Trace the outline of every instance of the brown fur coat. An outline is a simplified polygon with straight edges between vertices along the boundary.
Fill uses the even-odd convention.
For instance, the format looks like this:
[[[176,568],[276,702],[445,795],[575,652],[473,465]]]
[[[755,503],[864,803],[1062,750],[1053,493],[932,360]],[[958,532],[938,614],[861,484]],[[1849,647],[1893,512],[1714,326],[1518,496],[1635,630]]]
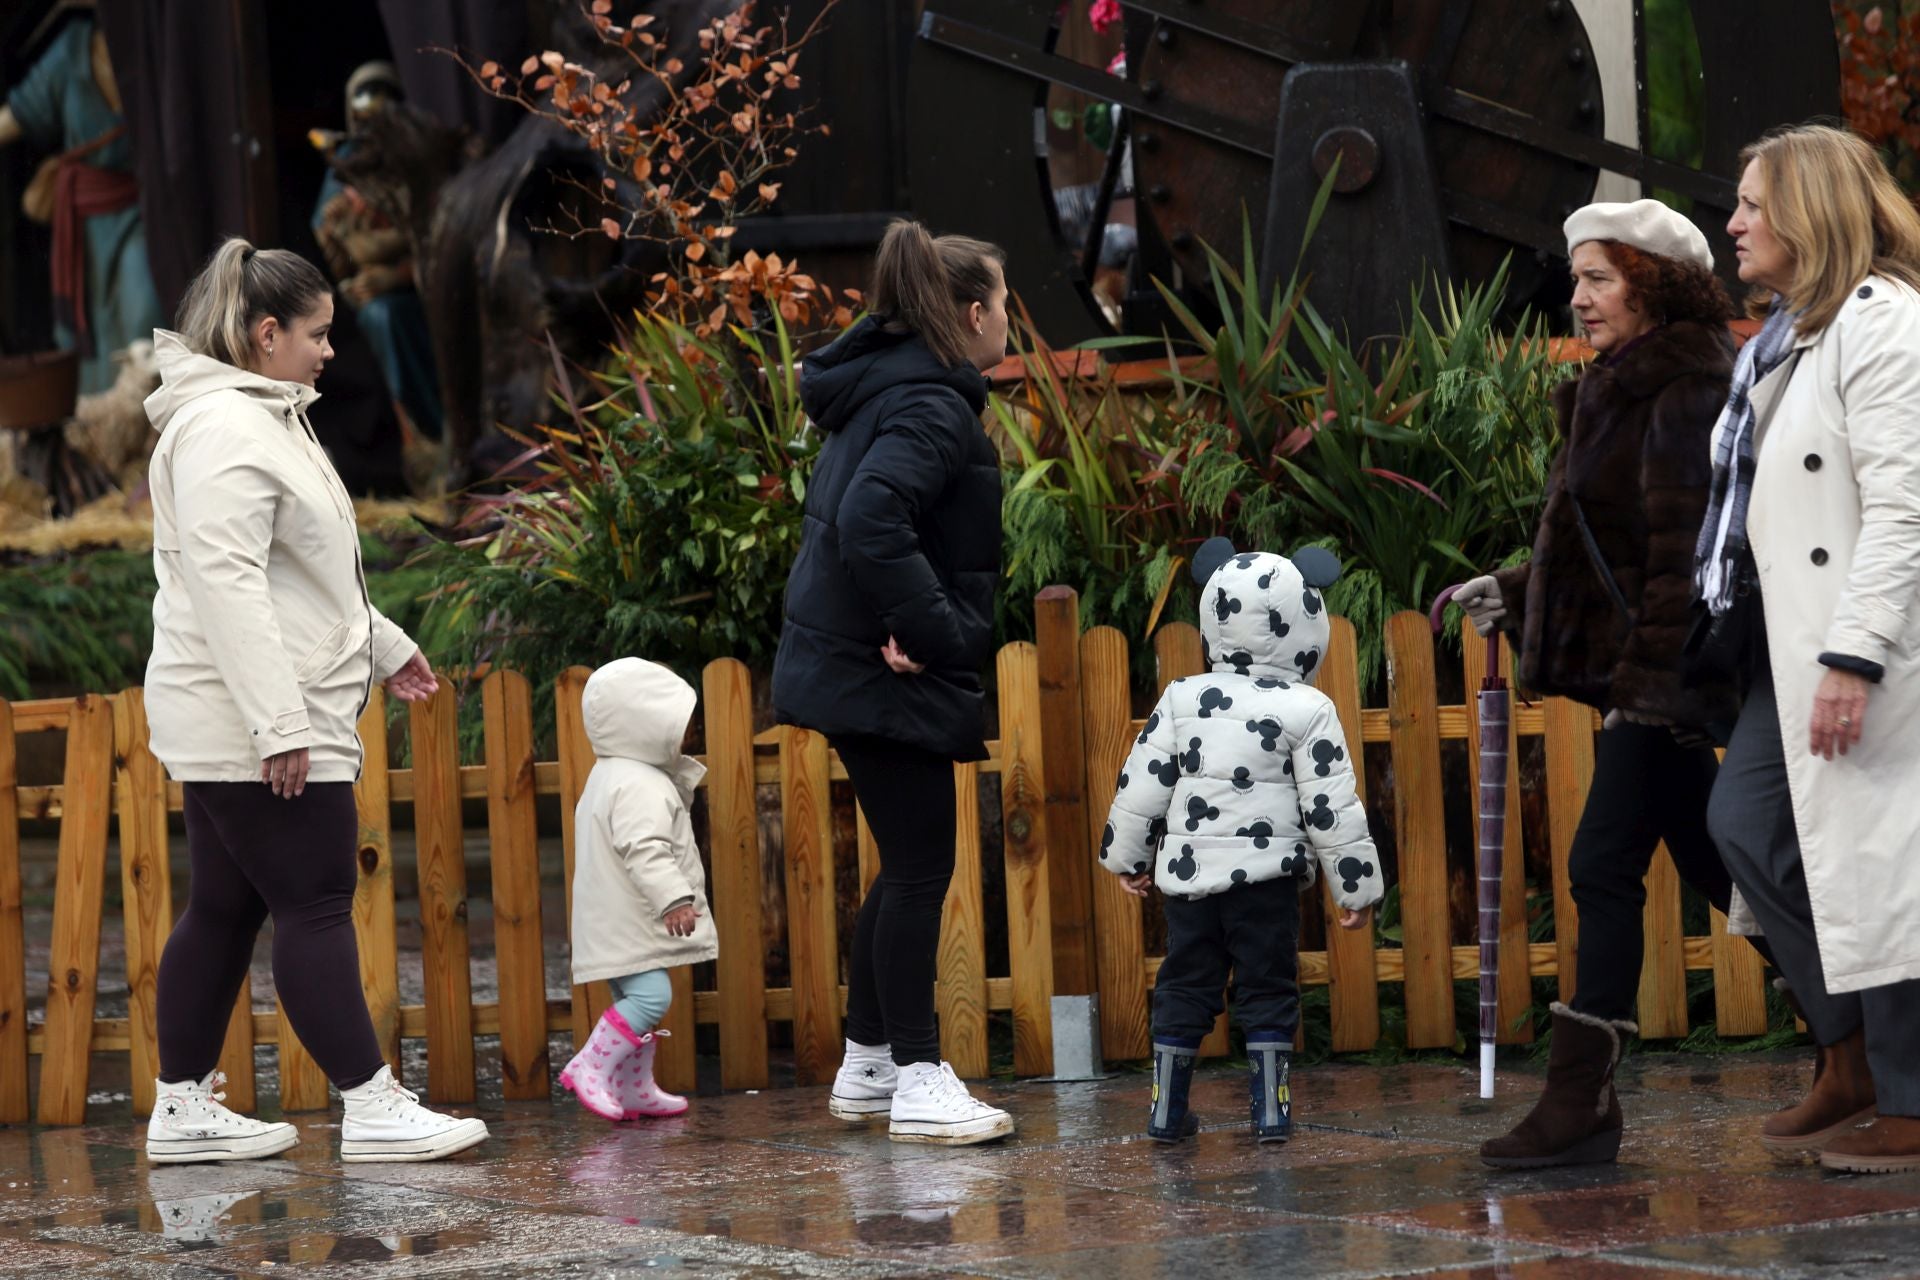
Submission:
[[[1677,669],[1689,626],[1694,552],[1706,505],[1711,468],[1708,438],[1727,397],[1735,348],[1725,328],[1678,321],[1649,333],[1612,362],[1596,364],[1555,391],[1555,407],[1564,443],[1552,466],[1545,508],[1529,563],[1496,574],[1508,611],[1507,626],[1517,628],[1521,683],[1538,693],[1567,696],[1600,709],[1616,707],[1695,726],[1730,718],[1736,708],[1731,687],[1687,687]],[[1573,504],[1575,495],[1630,613],[1623,617],[1584,544]]]

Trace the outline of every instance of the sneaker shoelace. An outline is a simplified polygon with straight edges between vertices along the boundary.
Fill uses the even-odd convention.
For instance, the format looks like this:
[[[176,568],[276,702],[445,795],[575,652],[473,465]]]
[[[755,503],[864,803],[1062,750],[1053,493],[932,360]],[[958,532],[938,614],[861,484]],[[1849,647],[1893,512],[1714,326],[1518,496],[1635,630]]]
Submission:
[[[424,1110],[418,1106],[420,1096],[404,1086],[390,1075],[385,1078],[385,1085],[376,1096],[376,1100],[383,1105],[389,1113],[399,1116],[408,1116],[412,1110]]]
[[[928,1083],[929,1091],[936,1101],[960,1104],[972,1108],[978,1105],[948,1063],[943,1061]]]

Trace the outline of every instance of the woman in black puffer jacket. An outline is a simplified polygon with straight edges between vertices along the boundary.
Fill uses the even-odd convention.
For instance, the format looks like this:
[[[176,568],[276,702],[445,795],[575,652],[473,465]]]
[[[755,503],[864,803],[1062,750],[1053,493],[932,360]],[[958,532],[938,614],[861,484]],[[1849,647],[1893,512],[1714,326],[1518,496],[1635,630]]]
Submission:
[[[773,673],[778,719],[825,733],[844,764],[877,843],[882,868],[859,912],[850,959],[846,1054],[829,1103],[834,1114],[854,1121],[887,1114],[895,1140],[963,1146],[1011,1134],[1011,1116],[973,1100],[940,1056],[933,995],[941,913],[954,867],[956,804],[952,762],[985,759],[981,668],[989,657],[1001,545],[999,460],[979,421],[988,394],[983,372],[1005,356],[1007,326],[1001,250],[957,235],[933,238],[916,222],[891,224],[877,253],[869,316],[803,365],[802,398],[811,420],[826,436],[809,483],[802,545],[787,587],[786,618]]]

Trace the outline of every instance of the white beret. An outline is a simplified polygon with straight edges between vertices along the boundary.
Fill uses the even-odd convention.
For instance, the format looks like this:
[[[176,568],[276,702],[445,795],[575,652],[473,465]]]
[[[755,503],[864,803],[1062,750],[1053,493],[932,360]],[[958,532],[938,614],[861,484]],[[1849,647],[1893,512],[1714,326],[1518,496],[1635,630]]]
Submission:
[[[1613,240],[1646,252],[1694,264],[1711,272],[1714,261],[1705,236],[1690,220],[1656,199],[1642,199],[1628,203],[1592,203],[1571,214],[1563,224],[1569,254],[1582,243],[1598,240]]]

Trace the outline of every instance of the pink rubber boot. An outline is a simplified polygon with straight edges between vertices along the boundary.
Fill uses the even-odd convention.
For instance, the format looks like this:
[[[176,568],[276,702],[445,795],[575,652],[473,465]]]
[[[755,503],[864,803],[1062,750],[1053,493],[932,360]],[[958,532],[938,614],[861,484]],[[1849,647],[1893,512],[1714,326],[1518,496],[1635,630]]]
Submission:
[[[623,1062],[617,1080],[625,1119],[661,1118],[682,1115],[690,1105],[685,1097],[666,1092],[655,1082],[653,1069],[658,1037],[671,1034],[663,1029],[639,1036],[636,1051]]]
[[[626,1118],[622,1097],[624,1070],[640,1053],[643,1042],[617,1010],[609,1007],[596,1024],[588,1041],[568,1063],[559,1076],[560,1085],[571,1089],[583,1105],[602,1118],[616,1122]],[[651,1064],[650,1046],[645,1053]]]

